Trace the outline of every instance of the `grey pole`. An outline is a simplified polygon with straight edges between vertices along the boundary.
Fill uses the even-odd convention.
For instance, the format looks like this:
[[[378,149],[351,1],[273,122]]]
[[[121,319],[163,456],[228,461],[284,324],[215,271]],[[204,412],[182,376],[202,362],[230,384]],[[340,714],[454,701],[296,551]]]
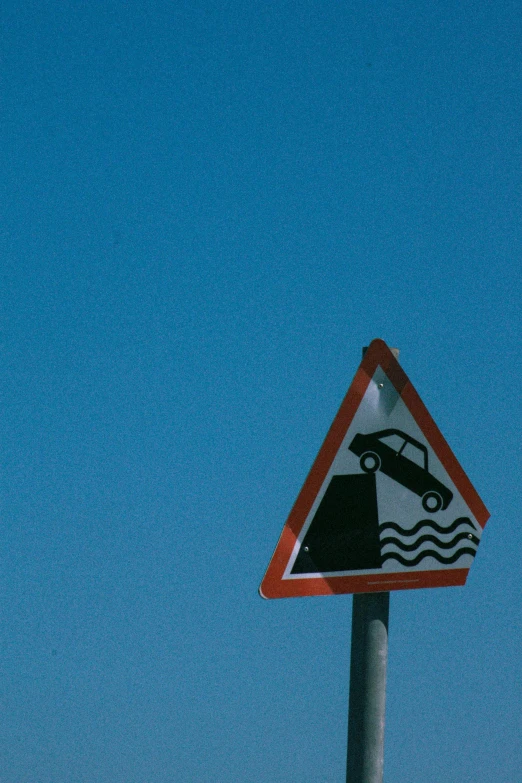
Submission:
[[[389,592],[356,594],[353,598],[348,734],[347,783],[382,783],[383,775],[386,677],[388,641]]]
[[[347,783],[382,783],[383,779],[386,678],[388,647],[389,591],[380,593],[354,594],[353,599],[351,650],[348,730]],[[399,349],[391,349],[394,355],[398,359]],[[363,347],[363,356],[367,349]]]

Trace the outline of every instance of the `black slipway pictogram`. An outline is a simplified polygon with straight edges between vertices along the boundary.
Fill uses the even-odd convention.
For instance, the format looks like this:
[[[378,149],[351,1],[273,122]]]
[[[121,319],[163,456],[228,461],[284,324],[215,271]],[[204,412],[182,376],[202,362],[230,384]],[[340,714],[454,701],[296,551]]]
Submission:
[[[379,470],[422,498],[423,508],[430,514],[449,507],[454,494],[428,471],[428,453],[426,447],[401,430],[387,429],[364,435],[357,433],[348,448],[360,458],[361,474],[333,476],[307,530],[292,569],[291,574],[322,573],[381,568],[386,559],[395,559],[404,566],[414,566],[430,555],[441,563],[451,564],[464,554],[475,555],[479,540],[474,533],[474,526],[469,518],[461,517],[448,526],[441,526],[431,519],[422,520],[410,531],[393,522],[379,522],[377,500],[376,472]],[[402,454],[407,445],[417,463]],[[455,536],[449,541],[442,537],[453,532]],[[384,549],[392,544],[400,551]],[[432,546],[428,549],[422,548],[427,542]],[[426,528],[440,534],[426,533]]]

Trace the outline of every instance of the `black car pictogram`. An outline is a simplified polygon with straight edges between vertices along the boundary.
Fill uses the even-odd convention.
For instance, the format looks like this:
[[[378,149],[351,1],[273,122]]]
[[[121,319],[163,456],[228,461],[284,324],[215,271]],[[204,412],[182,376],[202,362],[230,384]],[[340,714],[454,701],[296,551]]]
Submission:
[[[429,514],[447,508],[453,497],[453,493],[428,471],[428,452],[425,446],[403,431],[395,429],[388,429],[368,434],[357,433],[348,448],[360,458],[360,466],[367,474],[379,470],[422,498],[422,506]]]

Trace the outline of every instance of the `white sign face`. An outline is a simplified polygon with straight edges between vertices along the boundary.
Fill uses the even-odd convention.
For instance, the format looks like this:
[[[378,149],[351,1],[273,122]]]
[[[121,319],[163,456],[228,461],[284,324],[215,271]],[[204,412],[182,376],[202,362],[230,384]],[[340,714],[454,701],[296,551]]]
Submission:
[[[290,516],[261,587],[261,594],[266,597],[369,591],[463,584],[474,558],[488,514],[412,386],[389,350],[382,341],[374,341],[369,348]]]
[[[302,578],[302,574],[292,574],[293,567],[307,533],[335,476],[375,475],[378,539],[381,563],[378,569],[357,569],[359,573],[411,571],[470,567],[482,532],[481,528],[386,374],[379,366],[374,375],[300,533],[283,578]],[[324,570],[324,562],[322,571],[308,572],[309,577],[324,573],[351,574],[354,570]],[[376,502],[357,491],[357,480],[354,485],[360,505]],[[337,512],[342,515],[347,507],[340,503]],[[346,494],[350,493],[350,483],[345,481]],[[355,551],[348,560],[354,561],[357,555]],[[373,486],[369,485],[367,492],[373,493]],[[360,552],[363,565],[365,552]]]

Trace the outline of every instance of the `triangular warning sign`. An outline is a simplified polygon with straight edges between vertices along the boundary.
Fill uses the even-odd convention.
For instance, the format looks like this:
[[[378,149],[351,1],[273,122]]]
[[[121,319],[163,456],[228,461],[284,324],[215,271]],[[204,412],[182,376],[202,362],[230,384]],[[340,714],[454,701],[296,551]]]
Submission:
[[[260,594],[266,598],[322,595],[461,585],[465,582],[489,514],[394,355],[382,340],[374,340],[367,351],[290,514],[260,588]]]

